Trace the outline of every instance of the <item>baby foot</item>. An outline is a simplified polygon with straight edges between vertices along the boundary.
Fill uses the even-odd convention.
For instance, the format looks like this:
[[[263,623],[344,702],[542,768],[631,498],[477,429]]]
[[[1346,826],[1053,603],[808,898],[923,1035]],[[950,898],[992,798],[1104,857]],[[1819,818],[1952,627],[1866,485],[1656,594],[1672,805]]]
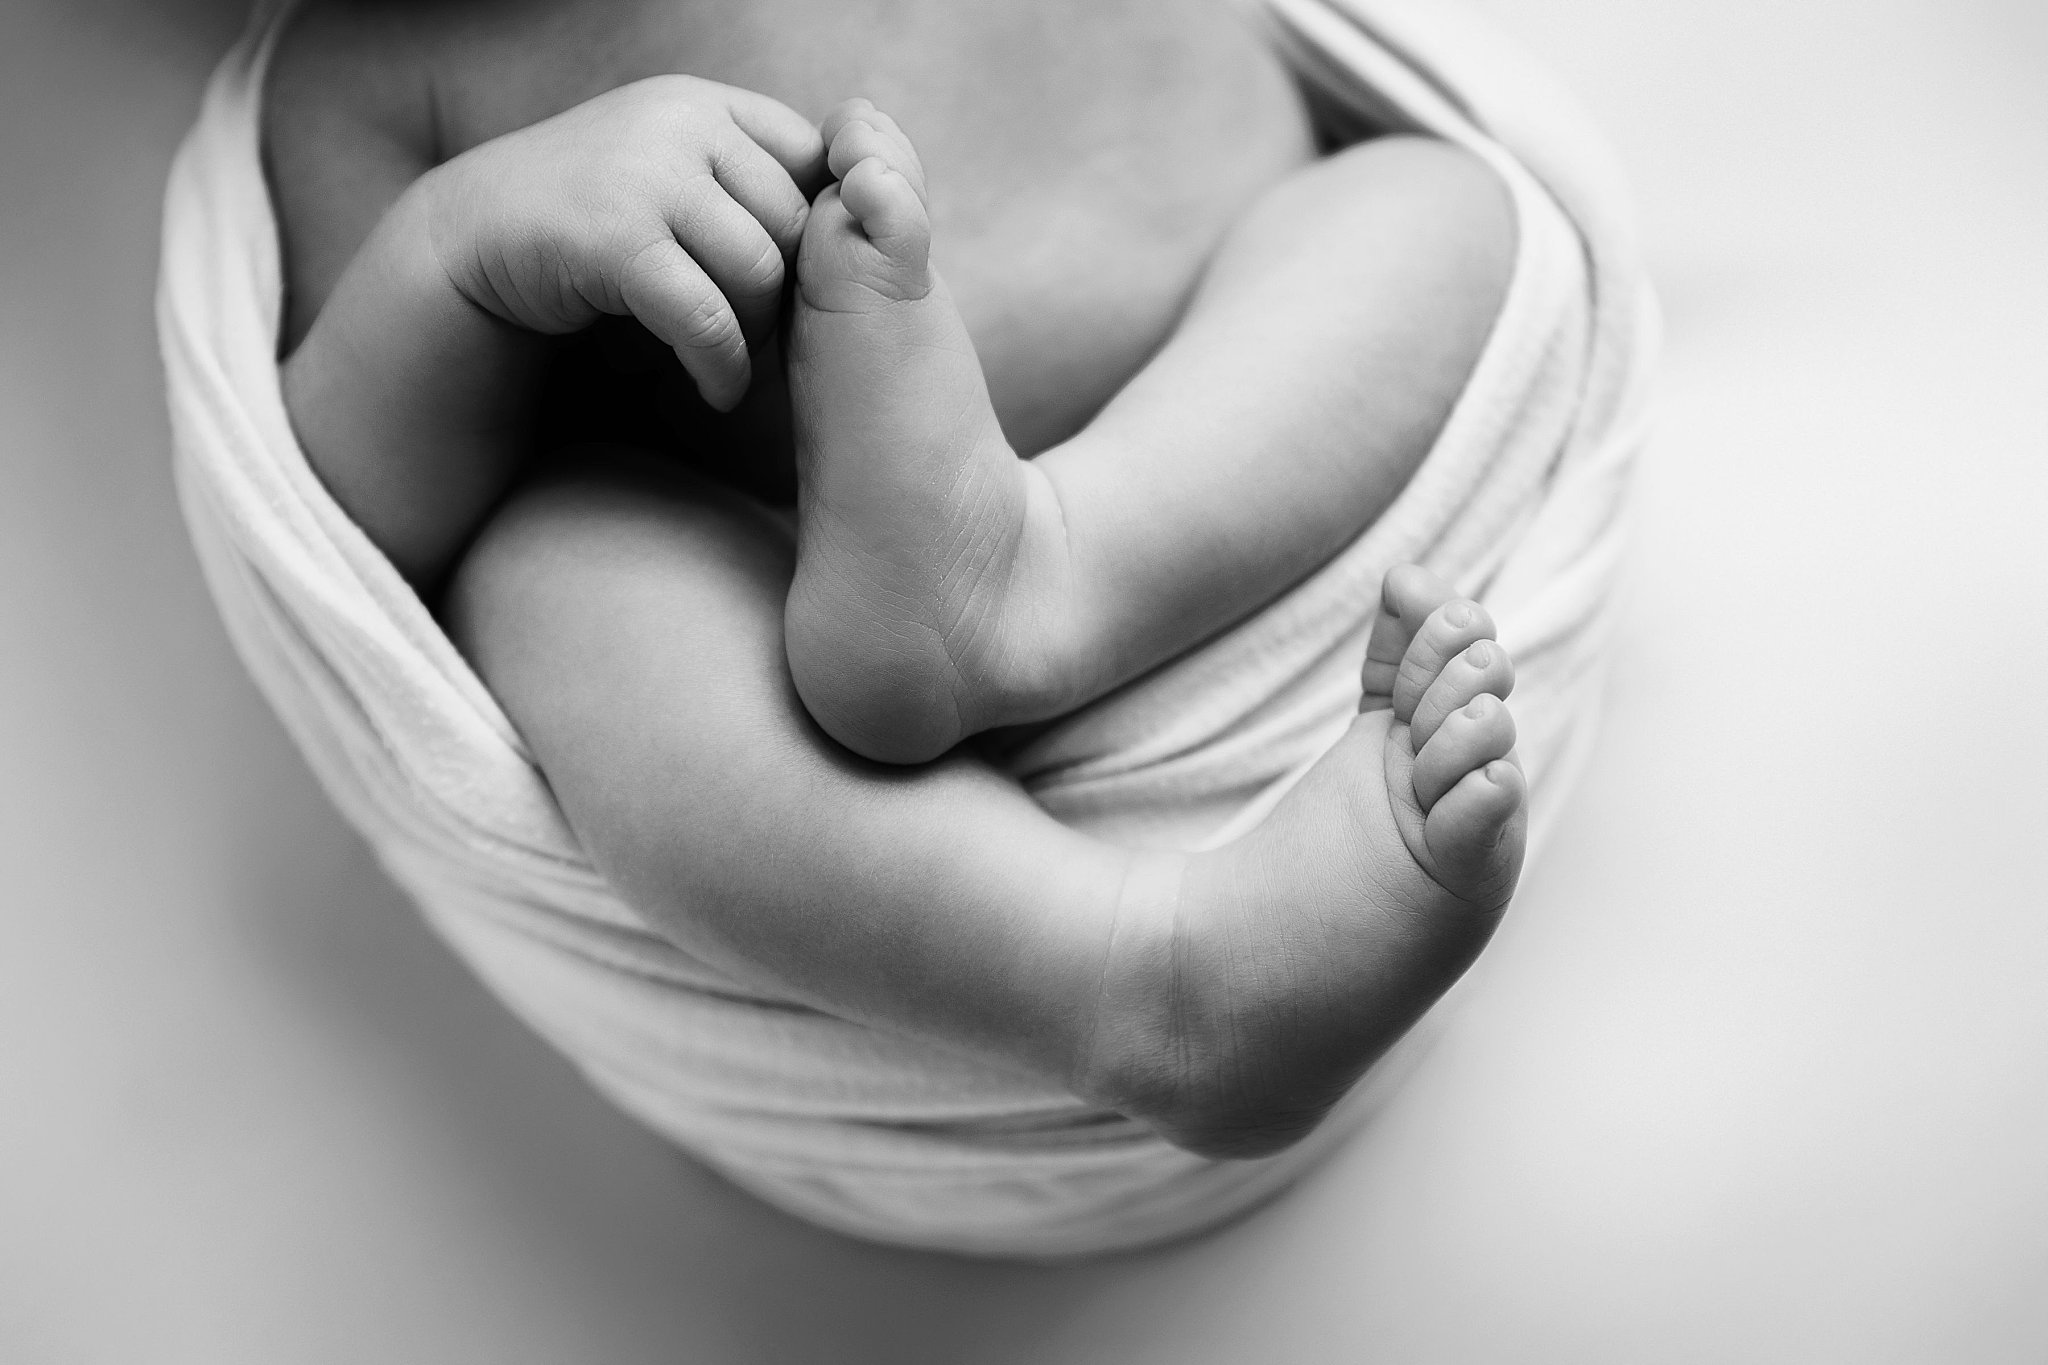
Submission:
[[[1390,573],[1366,666],[1364,708],[1346,735],[1252,835],[1214,853],[1155,863],[1153,875],[1134,878],[1105,984],[1097,1054],[1111,1070],[1090,1093],[1148,1119],[1172,1141],[1210,1156],[1256,1156],[1282,1148],[1311,1130],[1369,1066],[1462,974],[1492,933],[1514,890],[1524,847],[1527,789],[1512,755],[1516,730],[1506,704],[1514,671],[1484,609],[1419,568]]]
[[[811,309],[835,313],[868,313],[884,310],[892,302],[921,300],[931,293],[935,282],[929,264],[931,232],[924,172],[914,148],[895,121],[865,100],[856,99],[835,108],[822,127],[829,169],[837,182],[821,193],[800,248],[802,302]]]
[[[1459,597],[1439,577],[1413,565],[1389,572],[1362,676],[1361,714],[1385,709],[1408,730],[1405,746],[1391,730],[1388,741],[1390,796],[1412,795],[1412,803],[1394,802],[1410,852],[1437,882],[1469,902],[1507,904],[1519,869],[1524,783],[1512,757],[1516,726],[1504,701],[1513,688],[1513,662],[1496,641],[1494,625],[1482,605]],[[1501,840],[1513,822],[1514,858],[1504,860]]]
[[[923,762],[994,721],[967,680],[989,674],[977,654],[1001,634],[986,607],[1021,533],[1026,495],[1018,461],[1000,432],[969,334],[930,259],[931,233],[922,166],[898,125],[866,101],[851,101],[824,123],[829,168],[839,181],[818,196],[802,238],[788,362],[800,484],[798,562],[785,613],[785,636],[793,678],[808,709],[826,731],[855,752],[890,762]]]

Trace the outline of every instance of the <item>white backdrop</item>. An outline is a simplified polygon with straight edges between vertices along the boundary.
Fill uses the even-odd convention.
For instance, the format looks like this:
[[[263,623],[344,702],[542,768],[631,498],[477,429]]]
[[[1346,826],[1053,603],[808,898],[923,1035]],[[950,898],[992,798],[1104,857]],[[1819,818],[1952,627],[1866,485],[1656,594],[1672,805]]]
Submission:
[[[683,1162],[604,1107],[452,966],[326,807],[226,651],[173,512],[149,311],[157,195],[168,156],[237,17],[229,0],[13,0],[0,11],[0,1350],[8,1362],[907,1362],[1236,1362],[2039,1361],[2048,1357],[2048,908],[2036,864],[2048,813],[2048,163],[2048,9],[2035,0],[1484,0],[1588,99],[1634,175],[1672,327],[1663,435],[1646,463],[1632,598],[1602,751],[1444,1044],[1382,1123],[1304,1189],[1249,1222],[1189,1247],[1097,1266],[1032,1271],[860,1248],[767,1212]]]

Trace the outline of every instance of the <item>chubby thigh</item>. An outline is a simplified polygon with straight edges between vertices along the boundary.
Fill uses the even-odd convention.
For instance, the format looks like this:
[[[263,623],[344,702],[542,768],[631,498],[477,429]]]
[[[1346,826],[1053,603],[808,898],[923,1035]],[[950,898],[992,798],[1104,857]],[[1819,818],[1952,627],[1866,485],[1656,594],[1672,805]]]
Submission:
[[[1229,231],[1173,336],[1083,433],[1037,460],[1066,510],[1071,559],[1088,582],[1072,615],[1094,626],[1085,646],[1120,684],[1260,610],[1344,549],[1386,512],[1433,448],[1493,333],[1513,275],[1518,229],[1506,186],[1477,156],[1439,141],[1387,136],[1347,149],[1300,170],[1265,193]]]
[[[1063,827],[987,764],[963,754],[914,770],[871,764],[836,746],[805,714],[783,660],[782,615],[794,554],[784,523],[757,505],[642,453],[586,447],[527,485],[487,527],[450,584],[442,615],[450,633],[519,727],[590,857],[625,899],[683,949],[772,994],[804,1000],[847,1018],[943,1039],[1075,1084],[1102,962],[1130,856]]]

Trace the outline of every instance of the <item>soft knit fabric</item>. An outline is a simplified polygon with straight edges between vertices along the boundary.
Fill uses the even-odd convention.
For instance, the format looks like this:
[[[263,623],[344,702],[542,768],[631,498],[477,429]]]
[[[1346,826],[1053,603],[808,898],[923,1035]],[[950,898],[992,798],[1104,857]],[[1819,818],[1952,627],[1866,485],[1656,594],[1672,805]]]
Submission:
[[[263,64],[287,7],[270,5],[218,71],[168,188],[159,312],[183,506],[211,588],[239,651],[327,791],[449,943],[507,1003],[626,1111],[762,1197],[818,1222],[875,1240],[985,1254],[1051,1257],[1122,1249],[1181,1235],[1233,1215],[1282,1187],[1355,1129],[1417,1050],[1413,1033],[1309,1143],[1259,1163],[1208,1163],[1044,1083],[741,987],[652,931],[589,865],[513,726],[409,587],[325,492],[292,435],[275,355],[282,302],[279,238],[258,157]],[[1158,846],[1212,846],[1248,829],[1343,730],[1358,701],[1358,673],[1385,569],[1410,560],[1429,566],[1487,604],[1519,666],[1515,706],[1540,843],[1592,723],[1629,466],[1639,443],[1654,329],[1620,201],[1597,146],[1565,103],[1487,33],[1437,0],[1271,0],[1272,30],[1328,120],[1356,131],[1412,129],[1463,144],[1491,162],[1512,190],[1520,227],[1516,273],[1496,332],[1441,438],[1410,485],[1378,523],[1318,573],[1230,633],[1057,725],[1011,758],[1012,770],[1056,817],[1109,839]]]

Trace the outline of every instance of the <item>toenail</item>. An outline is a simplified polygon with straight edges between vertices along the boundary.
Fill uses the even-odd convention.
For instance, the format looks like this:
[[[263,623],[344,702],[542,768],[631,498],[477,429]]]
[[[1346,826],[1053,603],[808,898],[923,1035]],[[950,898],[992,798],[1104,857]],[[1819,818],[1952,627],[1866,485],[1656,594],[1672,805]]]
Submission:
[[[1462,601],[1451,604],[1446,611],[1446,621],[1455,628],[1464,628],[1473,623],[1474,615],[1471,605]]]
[[[1479,641],[1470,646],[1466,652],[1466,658],[1472,666],[1483,669],[1489,666],[1492,661],[1492,652],[1489,642]]]

